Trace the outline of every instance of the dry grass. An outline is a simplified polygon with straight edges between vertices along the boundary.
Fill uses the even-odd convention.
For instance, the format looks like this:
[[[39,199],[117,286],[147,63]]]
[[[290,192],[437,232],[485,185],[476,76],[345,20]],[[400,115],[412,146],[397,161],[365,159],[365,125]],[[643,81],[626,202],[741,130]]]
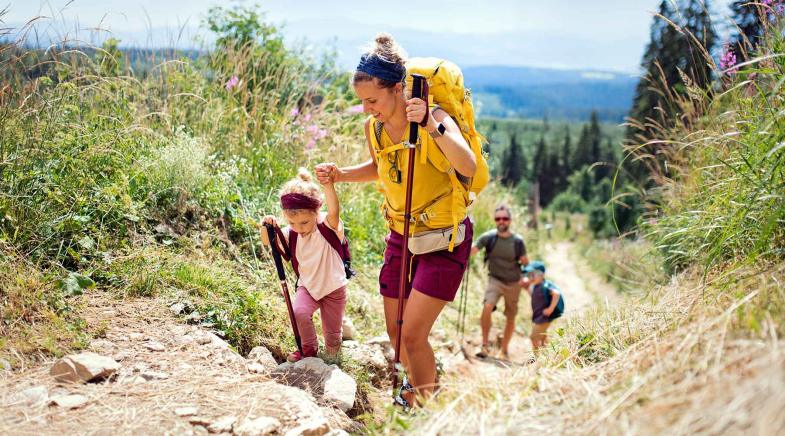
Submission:
[[[406,426],[422,434],[518,434],[528,431],[573,434],[721,434],[782,434],[785,430],[785,417],[780,412],[785,405],[785,345],[779,342],[777,330],[783,321],[764,317],[757,332],[748,328],[750,314],[781,296],[785,264],[779,264],[758,275],[744,269],[708,278],[704,284],[697,273],[685,273],[647,297],[608,310],[598,309],[565,321],[562,336],[556,336],[549,349],[534,365],[510,368],[502,383],[497,374],[487,378],[467,379],[459,375],[446,378],[444,392],[429,406],[430,412],[405,421]],[[593,333],[593,340],[579,341],[588,333]],[[589,350],[606,354],[587,354]],[[737,289],[754,289],[748,293]]]

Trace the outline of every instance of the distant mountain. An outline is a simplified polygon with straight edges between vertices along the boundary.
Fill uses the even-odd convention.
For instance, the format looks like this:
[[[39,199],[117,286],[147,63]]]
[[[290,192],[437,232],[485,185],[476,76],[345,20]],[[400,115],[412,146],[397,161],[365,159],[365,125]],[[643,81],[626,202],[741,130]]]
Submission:
[[[544,118],[582,121],[588,119],[591,111],[596,110],[603,121],[610,122],[621,122],[627,114],[631,105],[638,79],[630,75],[598,71],[569,70],[507,66],[478,66],[463,68],[466,85],[471,88],[480,116],[501,117]]]

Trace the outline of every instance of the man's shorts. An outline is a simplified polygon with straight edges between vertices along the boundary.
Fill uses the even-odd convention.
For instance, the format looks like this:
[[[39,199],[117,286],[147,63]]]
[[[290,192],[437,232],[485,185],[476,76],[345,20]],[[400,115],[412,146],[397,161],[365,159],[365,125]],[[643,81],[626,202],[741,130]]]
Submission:
[[[465,240],[459,245],[455,246],[453,252],[445,250],[413,256],[411,270],[412,281],[408,283],[405,295],[408,299],[412,287],[426,295],[449,302],[453,301],[461,282],[468,263],[472,243],[473,229],[471,223],[467,218],[464,222],[466,226]],[[386,238],[386,247],[384,255],[384,264],[381,269],[379,278],[380,292],[385,297],[394,298],[398,297],[400,279],[402,235],[392,231]]]
[[[489,304],[495,307],[501,297],[504,296],[505,306],[504,314],[509,319],[513,319],[518,311],[518,303],[521,291],[521,287],[519,281],[508,283],[503,282],[493,277],[489,277],[488,283],[484,298],[484,304]]]

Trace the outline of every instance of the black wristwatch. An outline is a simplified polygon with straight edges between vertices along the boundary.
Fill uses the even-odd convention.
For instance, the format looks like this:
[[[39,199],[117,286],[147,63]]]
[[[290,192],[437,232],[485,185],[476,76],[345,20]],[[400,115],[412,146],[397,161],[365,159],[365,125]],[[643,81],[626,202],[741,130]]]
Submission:
[[[443,123],[438,123],[436,129],[433,130],[435,131],[429,132],[430,136],[435,139],[442,136],[446,130],[446,128]]]

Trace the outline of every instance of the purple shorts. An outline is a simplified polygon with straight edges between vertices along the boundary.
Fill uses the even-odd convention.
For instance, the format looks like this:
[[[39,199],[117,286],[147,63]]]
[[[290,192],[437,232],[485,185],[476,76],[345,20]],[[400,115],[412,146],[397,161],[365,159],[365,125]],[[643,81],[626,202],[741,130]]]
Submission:
[[[471,248],[473,233],[472,223],[467,218],[464,222],[466,229],[465,240],[451,252],[445,250],[414,256],[411,267],[411,281],[406,288],[406,298],[408,298],[412,288],[432,297],[449,302],[453,301],[461,282],[468,263]],[[384,254],[384,264],[381,269],[379,278],[380,286],[380,292],[384,297],[394,298],[398,297],[401,264],[401,249],[403,238],[401,234],[392,231],[386,238],[386,248]]]

